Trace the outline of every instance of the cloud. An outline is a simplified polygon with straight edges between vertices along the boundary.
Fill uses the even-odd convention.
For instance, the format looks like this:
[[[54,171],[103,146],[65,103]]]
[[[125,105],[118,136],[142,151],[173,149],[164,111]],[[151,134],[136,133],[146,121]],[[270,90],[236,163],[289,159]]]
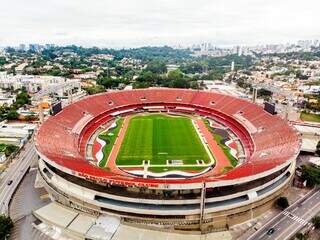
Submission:
[[[189,44],[198,42],[209,41],[217,45],[244,44],[258,44],[276,42],[291,42],[300,39],[311,39],[320,38],[320,33],[318,23],[320,19],[318,12],[320,2],[316,0],[193,0],[92,0],[52,0],[48,1],[38,0],[12,0],[1,3],[0,18],[2,22],[0,30],[0,45],[11,45],[34,42],[41,43],[74,44],[89,46],[124,47],[132,47],[145,45],[184,44]]]

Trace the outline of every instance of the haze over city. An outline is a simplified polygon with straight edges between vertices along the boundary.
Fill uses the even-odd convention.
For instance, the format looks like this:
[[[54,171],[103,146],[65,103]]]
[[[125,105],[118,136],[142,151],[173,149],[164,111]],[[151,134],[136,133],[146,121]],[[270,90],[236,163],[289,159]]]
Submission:
[[[196,1],[188,0],[160,0],[156,1],[144,0],[132,1],[128,0],[108,1],[94,0],[90,1],[80,0],[52,0],[48,1],[36,0],[14,0],[2,2],[0,15],[2,22],[0,32],[0,46],[17,45],[21,43],[52,43],[60,45],[75,44],[85,46],[116,47],[137,47],[149,45],[185,45],[207,41],[217,46],[244,45],[249,45],[292,42],[301,39],[320,39],[319,25],[320,17],[318,13],[320,2],[316,0],[265,0],[200,0]]]

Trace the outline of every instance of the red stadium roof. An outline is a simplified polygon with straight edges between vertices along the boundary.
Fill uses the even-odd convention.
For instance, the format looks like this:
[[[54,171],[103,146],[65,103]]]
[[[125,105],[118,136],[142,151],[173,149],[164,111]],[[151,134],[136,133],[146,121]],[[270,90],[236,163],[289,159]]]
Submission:
[[[160,184],[179,184],[196,183],[226,180],[231,180],[262,174],[266,171],[271,170],[294,159],[300,148],[300,142],[299,137],[295,130],[289,126],[287,122],[276,116],[269,114],[257,105],[245,100],[212,92],[198,91],[194,90],[152,88],[140,90],[117,91],[91,96],[65,107],[61,112],[45,121],[40,128],[36,136],[36,147],[39,154],[47,161],[64,171],[76,175],[99,181],[108,182],[124,185],[139,185],[156,186]],[[113,118],[111,115],[123,111],[152,105],[156,106],[179,107],[176,111],[195,111],[195,113],[213,118],[227,126],[236,134],[243,144],[246,154],[246,161],[234,169],[222,175],[213,175],[209,172],[199,177],[184,179],[147,179],[130,177],[123,175],[118,175],[98,168],[85,159],[85,147],[92,134],[105,122]]]

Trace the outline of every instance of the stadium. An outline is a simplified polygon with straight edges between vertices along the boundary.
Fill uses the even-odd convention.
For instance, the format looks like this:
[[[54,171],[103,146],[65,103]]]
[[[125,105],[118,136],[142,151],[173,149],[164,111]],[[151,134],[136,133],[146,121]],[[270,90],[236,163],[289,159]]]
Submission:
[[[103,214],[117,216],[124,223],[136,226],[166,229],[172,231],[187,231],[191,230],[205,232],[226,228],[257,216],[269,209],[277,197],[283,194],[290,185],[295,169],[295,161],[300,149],[299,135],[287,122],[276,115],[272,115],[259,106],[249,101],[218,93],[194,90],[155,88],[150,89],[114,91],[88,97],[70,105],[44,122],[36,134],[36,148],[39,155],[39,167],[38,176],[52,200],[69,207],[97,216]]]

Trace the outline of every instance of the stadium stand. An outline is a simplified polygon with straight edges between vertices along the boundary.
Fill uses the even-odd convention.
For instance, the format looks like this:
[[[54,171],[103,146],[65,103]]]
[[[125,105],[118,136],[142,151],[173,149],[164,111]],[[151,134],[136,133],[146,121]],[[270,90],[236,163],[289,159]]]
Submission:
[[[277,196],[288,186],[293,175],[296,157],[299,152],[301,145],[298,133],[280,117],[269,114],[261,107],[246,100],[224,95],[219,93],[194,90],[158,88],[108,92],[88,97],[64,108],[61,112],[45,121],[36,134],[36,148],[40,157],[39,172],[46,188],[55,200],[67,205],[71,205],[86,210],[111,213],[122,217],[123,221],[134,222],[142,224],[172,222],[175,230],[184,225],[196,225],[199,229],[222,228],[250,218],[249,211],[255,208],[258,214]],[[233,134],[243,147],[243,159],[237,167],[219,174],[213,169],[199,176],[184,179],[172,178],[145,178],[111,172],[113,169],[102,169],[96,166],[87,158],[86,149],[91,138],[104,124],[109,123],[119,114],[128,115],[136,112],[151,111],[153,106],[156,111],[176,112],[201,116],[214,120]],[[69,188],[62,188],[68,184]],[[206,199],[205,192],[209,193]],[[246,216],[238,218],[234,216]]]

